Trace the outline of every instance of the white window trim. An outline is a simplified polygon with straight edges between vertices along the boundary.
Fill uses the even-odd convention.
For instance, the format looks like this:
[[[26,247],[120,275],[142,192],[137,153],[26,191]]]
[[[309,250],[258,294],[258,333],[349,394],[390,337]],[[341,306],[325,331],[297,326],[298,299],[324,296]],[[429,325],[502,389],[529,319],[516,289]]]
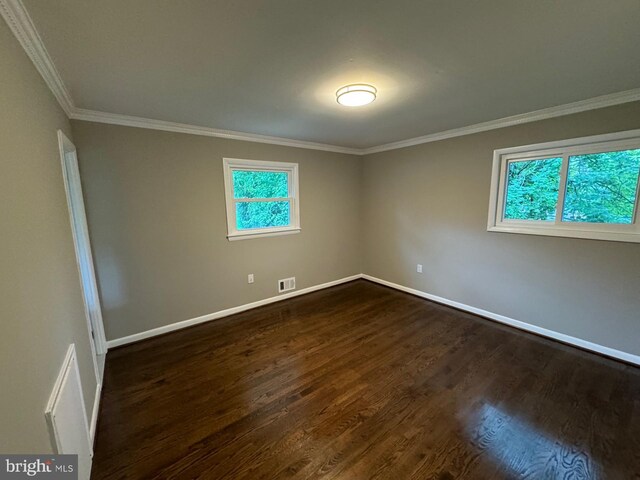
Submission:
[[[562,218],[569,156],[578,154],[606,152],[616,150],[640,148],[640,129],[634,130],[524,146],[494,150],[493,166],[487,231],[498,232],[566,237],[628,242],[640,243],[640,191],[636,200],[632,224],[605,224],[570,222],[563,222]],[[508,163],[513,161],[554,157],[563,158],[560,176],[559,195],[555,222],[504,219],[504,198],[506,187],[506,176]]]
[[[223,158],[227,222],[227,238],[231,241],[255,238],[294,234],[301,232],[300,221],[300,208],[298,174],[298,163],[253,160],[230,158]],[[242,200],[234,198],[232,174],[233,170],[253,170],[285,172],[289,175],[288,183],[289,189],[288,198]],[[265,201],[272,200],[289,201],[291,206],[290,213],[291,225],[284,227],[276,227],[242,230],[236,229],[236,211],[235,204],[239,201]]]

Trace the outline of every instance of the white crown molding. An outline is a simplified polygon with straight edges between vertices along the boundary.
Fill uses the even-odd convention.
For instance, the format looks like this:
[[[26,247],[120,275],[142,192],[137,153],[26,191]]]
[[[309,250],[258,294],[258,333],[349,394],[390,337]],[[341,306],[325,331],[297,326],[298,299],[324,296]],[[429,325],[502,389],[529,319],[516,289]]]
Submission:
[[[71,96],[44,45],[27,10],[21,0],[0,0],[0,13],[23,48],[47,84],[67,116],[72,119],[175,132],[278,145],[350,154],[359,154],[359,149],[319,143],[278,137],[219,129],[145,118],[76,108]]]
[[[205,136],[277,145],[357,155],[361,153],[359,149],[299,140],[219,129],[145,118],[76,108],[69,115],[70,119],[94,122],[174,132]]]
[[[355,148],[256,134],[212,128],[172,122],[84,109],[76,107],[62,79],[48,53],[30,17],[21,0],[0,0],[0,13],[47,84],[69,118],[78,120],[182,133],[293,147],[357,155],[365,155],[398,149],[470,134],[607,107],[640,100],[640,88],[620,92],[504,118],[367,148]]]
[[[360,150],[360,155],[366,155],[413,146],[437,141],[511,126],[568,115],[640,100],[640,88],[637,88],[562,105],[547,108],[494,120],[408,139],[363,149]]]
[[[45,47],[28,13],[20,0],[0,0],[0,13],[23,48],[47,84],[62,108],[68,116],[75,108],[71,97]]]
[[[435,133],[369,148],[354,148],[254,134],[212,128],[125,115],[115,114],[75,108],[69,115],[71,119],[175,132],[263,143],[357,155],[366,155],[408,147],[491,130],[593,110],[640,100],[640,88],[638,88],[544,109]]]

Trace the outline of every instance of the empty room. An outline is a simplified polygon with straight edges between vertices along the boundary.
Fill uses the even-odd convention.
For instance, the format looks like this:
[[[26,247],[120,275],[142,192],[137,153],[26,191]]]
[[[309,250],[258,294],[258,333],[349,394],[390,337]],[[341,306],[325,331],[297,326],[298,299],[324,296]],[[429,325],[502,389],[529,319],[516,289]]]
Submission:
[[[398,0],[392,1],[0,0],[0,221],[0,478],[431,480],[478,479],[640,479],[640,2],[636,0]]]

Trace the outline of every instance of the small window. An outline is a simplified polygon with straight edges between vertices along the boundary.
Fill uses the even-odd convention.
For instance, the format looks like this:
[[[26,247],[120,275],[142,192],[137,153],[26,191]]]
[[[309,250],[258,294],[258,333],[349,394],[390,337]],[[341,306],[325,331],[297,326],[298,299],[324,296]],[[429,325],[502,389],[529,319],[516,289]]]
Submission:
[[[296,233],[300,231],[298,195],[298,164],[290,163],[235,159],[224,158],[223,162],[227,213],[228,235],[229,240]]]
[[[489,215],[488,230],[493,231],[636,242],[640,242],[640,221],[638,212],[640,175],[640,130],[631,131],[523,147],[508,148],[495,151]]]

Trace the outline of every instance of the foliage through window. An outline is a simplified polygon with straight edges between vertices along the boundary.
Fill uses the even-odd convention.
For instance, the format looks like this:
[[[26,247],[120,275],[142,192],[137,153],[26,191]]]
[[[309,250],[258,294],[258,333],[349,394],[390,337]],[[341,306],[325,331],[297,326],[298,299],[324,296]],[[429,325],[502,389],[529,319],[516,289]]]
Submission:
[[[494,231],[640,242],[638,211],[640,174],[640,130],[524,147],[507,148],[494,152],[494,167],[488,229]]]
[[[555,220],[559,186],[559,175],[562,162],[562,158],[550,158],[546,159],[510,162],[508,169],[507,194],[505,209],[505,218],[510,219],[533,220]]]
[[[637,200],[638,179],[640,170],[640,149],[627,150],[594,154],[577,155],[569,157],[567,184],[563,214],[563,221],[624,224],[629,224],[633,222],[634,207]]]
[[[297,197],[298,183],[297,164],[233,159],[224,159],[225,184],[227,204],[228,238],[233,239],[295,232],[299,231],[299,219]]]

